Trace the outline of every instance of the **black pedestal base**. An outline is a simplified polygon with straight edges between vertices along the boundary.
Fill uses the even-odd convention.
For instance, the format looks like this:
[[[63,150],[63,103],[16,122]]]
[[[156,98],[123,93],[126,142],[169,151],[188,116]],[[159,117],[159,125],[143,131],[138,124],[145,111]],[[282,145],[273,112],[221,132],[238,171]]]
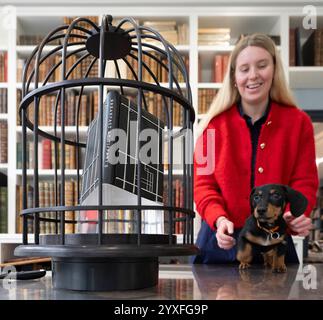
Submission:
[[[138,245],[138,238],[136,234],[102,234],[102,244],[98,245],[98,234],[68,234],[64,236],[65,243],[61,245],[61,239],[60,235],[44,235],[40,236],[40,244],[21,245],[16,248],[14,253],[18,256],[52,257],[53,284],[54,288],[63,289],[94,291],[106,291],[140,289],[157,285],[158,281],[158,258],[161,256],[171,256],[194,255],[198,253],[198,248],[191,244],[176,244],[176,238],[158,234],[153,235],[142,234],[140,238],[142,244]]]
[[[94,291],[104,291],[125,290],[140,289],[157,285],[158,281],[158,258],[118,258],[96,259],[86,259],[52,258],[53,287],[57,289],[62,289]]]

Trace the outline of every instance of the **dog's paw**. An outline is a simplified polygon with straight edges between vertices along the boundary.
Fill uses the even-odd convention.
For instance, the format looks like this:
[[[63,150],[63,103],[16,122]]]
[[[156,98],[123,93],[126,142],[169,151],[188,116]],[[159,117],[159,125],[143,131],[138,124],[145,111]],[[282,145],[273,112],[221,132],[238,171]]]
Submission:
[[[248,269],[251,265],[248,263],[241,262],[239,266],[240,271],[241,270],[245,270]]]
[[[287,269],[285,264],[282,265],[277,267],[275,267],[271,270],[275,273],[284,273],[288,270]]]
[[[268,269],[272,268],[272,263],[268,262],[265,262],[264,265],[265,268]]]

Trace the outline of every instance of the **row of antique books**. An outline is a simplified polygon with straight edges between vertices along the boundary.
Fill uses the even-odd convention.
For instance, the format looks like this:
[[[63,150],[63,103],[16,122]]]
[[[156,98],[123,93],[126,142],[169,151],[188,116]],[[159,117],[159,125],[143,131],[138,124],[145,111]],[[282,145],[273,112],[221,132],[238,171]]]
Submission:
[[[55,168],[55,142],[48,139],[43,138],[37,143],[38,149],[38,170],[50,170]],[[65,147],[65,169],[70,170],[77,169],[77,161],[79,161],[79,169],[83,169],[84,159],[84,149],[81,150],[78,156],[76,147],[66,144]],[[33,169],[35,161],[34,160],[34,143],[31,141],[27,141],[26,150],[26,169]],[[17,152],[17,169],[22,169],[22,142],[18,141],[16,146]],[[165,142],[163,146],[163,152],[164,170],[168,170],[168,154],[169,152],[168,147],[168,143]],[[60,170],[61,153],[60,149],[60,145],[58,143],[56,153],[56,168]],[[182,166],[181,159],[173,158],[173,169],[181,170]],[[173,155],[176,155],[176,152],[174,151]]]
[[[38,142],[38,169],[42,169],[46,170],[55,168],[55,142],[48,139],[43,139]],[[69,170],[72,169],[77,169],[77,157],[76,150],[75,146],[65,144],[65,169]],[[28,169],[34,169],[34,143],[30,141],[27,141],[26,151],[26,160],[27,158],[26,167]],[[17,141],[17,168],[22,170],[22,143]],[[56,167],[58,169],[60,169],[60,157],[61,155],[60,144],[57,144]],[[82,168],[84,155],[83,157],[80,153],[79,158],[79,168]]]
[[[173,20],[148,20],[146,21],[137,21],[137,23],[143,27],[143,42],[151,43],[161,45],[161,42],[153,38],[145,37],[146,33],[152,35],[150,28],[157,32],[166,40],[173,45],[184,45],[189,43],[189,28],[187,23]],[[198,30],[198,45],[213,45],[228,46],[232,44],[231,29],[226,27],[200,27]],[[44,38],[46,34],[36,34],[32,35],[22,34],[18,38],[18,45],[35,45],[40,43]],[[69,42],[72,43],[85,41],[86,39],[79,38],[78,36],[84,36],[88,37],[91,33],[74,28]],[[134,37],[135,33],[133,27],[130,23],[126,23],[121,27],[127,31],[132,30],[129,34]],[[91,31],[94,27],[86,22],[79,22],[77,26]],[[63,17],[63,20],[61,24],[70,25],[75,18],[76,17]],[[48,44],[53,45],[58,45],[63,44],[63,38],[52,41]],[[98,17],[94,16],[89,16],[85,18],[88,18],[97,25],[99,24]],[[120,20],[115,20],[112,24],[117,25]]]
[[[205,114],[208,110],[212,102],[215,97],[218,90],[216,89],[199,89],[198,94],[198,113],[201,114]]]
[[[36,34],[32,35],[28,34],[22,34],[18,36],[17,41],[18,39],[17,44],[20,45],[37,45],[41,43],[45,37],[45,35]],[[63,43],[57,39],[50,42],[49,45],[58,45]]]
[[[8,228],[7,227],[8,217],[7,219],[8,200],[7,201],[8,195],[8,190],[7,186],[2,186],[1,184],[0,189],[0,233],[7,233]]]
[[[1,120],[0,123],[0,163],[7,163],[8,161],[8,125],[6,120]]]
[[[6,51],[0,51],[0,82],[7,82],[7,78],[8,60],[8,55]]]
[[[169,82],[167,69],[168,65],[167,58],[156,54],[156,53],[149,52],[148,54],[156,58],[152,58],[144,53],[142,58],[143,64],[142,81],[156,83],[154,78],[150,75],[152,74],[157,77],[158,82]],[[105,72],[105,77],[110,78],[135,79],[138,74],[138,57],[134,53],[134,57],[126,57],[127,63],[121,59],[117,60],[118,70],[113,61],[107,61]],[[38,82],[56,82],[62,80],[62,72],[61,65],[58,66],[48,78],[48,76],[54,66],[60,63],[62,56],[56,55],[50,57],[40,64]],[[89,73],[87,73],[90,64],[93,58],[87,57],[76,66],[68,77],[68,79],[79,79],[85,77],[98,77],[98,62],[94,63]],[[17,61],[17,77],[18,81],[22,81],[22,74],[26,59],[20,58]],[[183,75],[179,70],[176,64],[173,62],[173,76],[179,84],[184,81]],[[66,68],[66,75],[72,67],[77,61],[77,55],[72,55],[66,59],[67,63]],[[189,72],[189,62],[188,55],[183,55],[184,64],[188,74]],[[34,64],[32,63],[28,71],[27,76],[31,74]]]
[[[103,233],[132,233],[137,232],[136,226],[137,224],[137,213],[130,210],[111,210],[103,212],[103,219],[106,220],[103,224]],[[160,211],[155,214],[150,210],[143,210],[142,215],[142,233],[169,233],[169,213]],[[55,206],[56,200],[55,184],[51,181],[39,181],[39,207],[48,207]],[[76,205],[78,201],[77,181],[68,179],[65,183],[65,206],[71,206]],[[173,191],[174,206],[179,207],[183,205],[183,187],[180,179],[174,179],[172,193]],[[182,233],[185,228],[185,220],[182,213],[175,212],[173,215],[173,233],[178,234]],[[19,215],[22,209],[22,186],[17,186],[17,199],[16,203],[17,209],[17,232],[22,233],[22,217]],[[59,223],[48,221],[40,221],[40,233],[52,234],[56,233],[56,227],[59,231]],[[71,233],[80,232],[81,228],[81,222],[76,223],[67,223],[65,226],[65,233]],[[84,214],[78,212],[68,211],[65,214],[65,220],[74,220],[79,221],[81,216],[84,218]],[[34,196],[32,185],[27,185],[27,207],[32,209]],[[56,219],[56,213],[54,212],[40,213],[40,218]],[[168,190],[166,179],[164,185],[164,203],[167,204]],[[28,232],[33,233],[33,220],[29,218],[28,225]],[[91,214],[91,218],[97,219],[97,214]],[[59,193],[58,190],[57,203],[60,204]],[[60,190],[60,185],[57,189]]]
[[[231,38],[230,34],[231,32],[230,28],[199,28],[198,31],[198,44],[201,45],[212,45],[229,46]]]
[[[159,20],[155,21],[143,21],[145,22],[137,21],[137,22],[144,27],[152,28],[156,31],[169,42],[174,45],[181,44],[187,44],[189,35],[188,30],[188,24],[171,20],[164,20],[162,21]],[[18,45],[33,45],[38,44],[44,39],[45,35],[41,34],[29,35],[23,34],[18,37]],[[91,31],[94,27],[86,22],[79,22],[77,26]],[[70,25],[75,18],[76,17],[63,17],[63,20],[61,24]],[[89,36],[89,34],[82,31],[74,28],[73,35]],[[88,16],[84,18],[87,18],[97,25],[99,24],[98,17],[94,16]],[[85,40],[76,36],[72,36],[69,42],[78,42]],[[48,44],[54,45],[63,44],[63,38],[59,40],[52,41]],[[129,23],[125,24],[121,27],[125,30],[129,30],[134,27]],[[154,42],[154,39],[145,39],[145,41],[150,42]],[[119,21],[113,21],[113,25],[117,25]],[[142,31],[143,34],[147,33],[147,31]],[[135,34],[132,31],[131,35]]]
[[[151,28],[157,31],[162,37],[173,45],[183,44],[187,44],[189,35],[188,30],[188,24],[184,23],[180,23],[176,21],[172,20],[166,20],[162,21],[146,21],[142,23],[143,27]],[[147,38],[146,37],[145,41],[150,42],[156,42],[156,40]],[[150,32],[148,31],[144,31],[143,34]]]
[[[7,89],[5,88],[0,88],[0,113],[7,113]]]
[[[38,144],[38,170],[50,170],[55,169],[55,143],[52,141],[46,139],[42,139]],[[82,172],[84,161],[84,150],[82,150],[78,159],[77,157],[76,148],[73,146],[65,145],[65,170],[77,170],[77,161],[79,161],[79,168]],[[26,169],[34,169],[34,143],[27,141],[26,159],[27,159],[26,165]],[[18,141],[17,146],[17,169],[22,169],[22,143]],[[163,163],[164,170],[168,170],[168,154],[169,152],[167,143],[164,146],[163,154],[164,164]],[[60,157],[61,153],[58,146],[57,150],[56,163],[56,169],[59,170],[61,166],[61,161]],[[173,163],[173,170],[182,170],[182,163],[178,163],[181,159],[176,158]],[[176,155],[174,150],[174,155]]]
[[[154,115],[158,118],[162,120],[167,127],[167,125],[166,112],[164,107],[163,100],[162,96],[160,94],[156,94],[152,92],[147,92],[145,96],[145,100],[147,108],[147,111]],[[184,108],[180,106],[177,102],[174,101],[172,110],[173,116],[173,126],[179,126],[183,125],[183,116]]]
[[[65,78],[72,79],[78,79],[86,76],[89,77],[98,77],[98,62],[96,61],[93,65],[88,73],[87,72],[90,64],[94,58],[89,56],[85,58],[81,61],[78,61],[78,57],[74,54],[66,57],[66,69]],[[53,82],[62,81],[62,66],[61,62],[62,58],[61,55],[57,54],[56,55],[52,55],[39,65],[39,76],[38,81],[42,83],[46,80],[46,82]],[[17,58],[17,81],[22,83],[24,66],[28,59],[21,58]],[[29,66],[27,73],[27,80],[34,68],[34,58]],[[77,66],[72,70],[72,66],[77,62]],[[52,70],[55,65],[59,66],[54,70]],[[32,79],[34,81],[34,73]],[[49,76],[50,72],[52,74]]]
[[[163,46],[162,42],[153,38],[157,35],[150,33],[150,28],[157,32],[166,40],[173,45],[185,45],[189,43],[189,28],[187,23],[170,20],[159,20],[153,21],[137,21],[142,27],[148,29],[142,31],[142,43],[146,43]],[[198,45],[225,46],[234,45],[231,35],[231,29],[224,27],[200,27],[198,30]],[[18,45],[35,45],[40,44],[45,37],[45,34],[36,34],[32,35],[22,34],[18,38]],[[80,30],[74,28],[72,35],[69,40],[69,43],[82,42],[87,40],[77,36],[84,36],[88,37],[91,33]],[[135,33],[133,27],[130,23],[125,23],[122,27],[125,31],[132,30],[129,34],[134,37]],[[86,22],[81,22],[76,25],[90,31],[94,28]],[[60,39],[56,39],[47,44],[51,45],[63,45],[64,38]],[[64,17],[62,24],[69,25],[75,17]],[[269,35],[278,45],[280,40],[279,36]],[[98,17],[87,17],[96,24],[98,24]],[[246,35],[247,34],[241,34],[237,40]],[[117,25],[119,21],[115,21],[113,24]],[[144,37],[148,34],[154,37]]]
[[[183,184],[182,179],[178,178],[177,178],[173,180],[172,193],[175,208],[176,207],[183,207],[184,203],[184,201]],[[177,234],[181,234],[184,232],[185,228],[185,215],[182,213],[178,212],[174,212],[173,215],[174,226],[173,233]],[[169,190],[169,186],[167,182],[164,182],[164,203],[167,204],[168,202],[169,196],[168,194]],[[169,216],[167,212],[165,212],[165,224],[166,232],[168,231],[169,225]]]
[[[215,54],[213,57],[212,62],[211,77],[205,81],[202,70],[204,69],[203,61],[203,57],[199,55],[199,68],[198,72],[199,82],[206,82],[211,81],[215,83],[222,83],[228,66],[229,60],[229,54]]]
[[[87,92],[83,92],[80,102],[79,120],[78,122],[79,126],[88,126],[90,122],[94,119],[98,111],[98,91],[89,91]],[[48,95],[42,97],[40,100],[38,126],[54,126],[54,120],[56,96],[54,95]],[[77,109],[79,97],[79,92],[75,90],[70,90],[66,93],[65,116],[65,126],[75,126],[77,122]],[[161,119],[166,124],[166,113],[163,104],[163,100],[161,95],[150,92],[146,92],[143,102],[144,106],[146,106],[148,111]],[[178,126],[182,124],[183,120],[183,108],[178,103],[174,102],[173,111],[173,125]],[[61,121],[61,111],[60,104],[58,104],[57,113],[57,125],[60,125]],[[28,118],[33,120],[34,114],[34,109],[32,105],[28,109]],[[21,90],[17,90],[17,105],[19,105],[21,98]],[[17,125],[21,125],[21,119],[18,113],[19,109],[17,107]],[[136,98],[130,96],[131,100]]]
[[[20,34],[18,37],[17,45],[33,45],[40,44],[43,39],[45,38],[46,34]],[[63,17],[61,23],[58,23],[57,27],[59,27],[63,25],[70,25],[71,23],[76,17]],[[88,29],[92,30],[94,28],[87,23],[83,22],[82,22],[78,22],[77,26]],[[55,39],[48,44],[50,45],[58,45],[63,44],[64,38],[60,38],[62,39]],[[98,17],[96,16],[87,16],[83,18],[88,18],[96,24],[98,24]],[[73,34],[80,35],[82,35],[86,34],[82,31],[77,29],[73,29]],[[84,39],[80,39],[76,37],[72,37],[69,42],[74,42],[85,41]]]
[[[48,170],[55,169],[55,142],[48,139],[41,139],[38,143],[38,170]],[[76,147],[66,144],[65,147],[65,170],[73,170],[77,169],[77,161],[79,161],[79,169],[83,169],[84,159],[84,149],[81,149],[80,153],[81,154],[77,155]],[[31,141],[27,141],[26,150],[26,169],[34,169],[34,143]],[[16,146],[17,154],[17,169],[22,169],[22,142],[18,141]],[[163,164],[164,170],[168,170],[168,154],[169,152],[167,143],[165,143],[163,147]],[[60,170],[61,162],[61,153],[59,144],[57,145],[56,164],[56,168]],[[181,170],[182,168],[181,158],[177,160],[175,157],[173,164],[173,169],[176,170],[176,169]],[[174,151],[173,155],[176,155],[176,152]]]
[[[83,93],[80,99],[80,105],[79,103],[79,92],[75,90],[70,90],[66,92],[65,99],[65,126],[75,126],[78,121],[79,126],[88,126],[89,124],[97,113],[98,107],[98,91],[87,91]],[[55,118],[55,110],[57,95],[47,95],[41,97],[39,104],[39,113],[38,126],[53,126]],[[60,103],[58,103],[56,119],[57,117],[57,125],[61,125],[61,110]],[[34,114],[34,108],[31,104],[28,109],[28,118],[33,120]],[[21,90],[17,90],[17,94],[18,106],[21,100]],[[21,119],[18,113],[18,107],[17,109],[17,125],[21,125]],[[77,112],[79,104],[79,112]]]
[[[143,64],[142,73],[142,81],[147,82],[156,83],[156,81],[153,77],[152,74],[155,76],[159,83],[164,83],[169,81],[168,64],[167,58],[159,54],[152,52],[147,52],[147,54],[143,54],[142,59]],[[115,64],[112,60],[108,62],[105,70],[105,77],[110,78],[115,78],[130,79],[137,80],[138,72],[138,58],[137,53],[134,53],[132,57],[129,56],[126,58],[127,62],[120,60],[117,61],[119,71],[117,71]],[[178,65],[180,65],[177,60],[175,64],[174,61],[172,65],[173,71],[173,78],[179,83],[184,82],[183,73],[179,71]],[[189,75],[189,58],[187,54],[183,54],[182,56],[187,73]]]
[[[53,206],[56,202],[56,197],[55,184],[50,181],[39,181],[39,207],[49,207]],[[76,181],[72,180],[67,180],[69,181],[65,181],[65,206],[72,206],[77,203],[77,192]],[[17,213],[17,233],[22,233],[22,219],[20,213],[23,207],[23,190],[22,186],[17,186],[17,195],[16,199]],[[40,221],[40,233],[56,233],[56,223],[47,221]],[[33,195],[34,190],[32,186],[28,184],[27,189],[27,207],[30,208],[34,207],[34,193]],[[47,213],[41,213],[40,216],[42,218],[56,219],[56,212],[49,212]],[[74,233],[74,223],[66,223],[65,228],[65,233]],[[65,220],[70,220],[74,219],[74,211],[68,211],[65,215]],[[33,220],[28,218],[28,232],[31,233],[33,232]],[[59,191],[57,191],[57,204],[60,204]],[[57,190],[60,190],[60,186],[59,185]]]

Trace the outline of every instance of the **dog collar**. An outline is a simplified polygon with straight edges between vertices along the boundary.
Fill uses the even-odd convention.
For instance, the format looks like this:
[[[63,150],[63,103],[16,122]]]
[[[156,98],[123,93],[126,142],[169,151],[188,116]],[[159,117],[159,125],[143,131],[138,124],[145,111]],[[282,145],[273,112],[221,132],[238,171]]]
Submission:
[[[259,228],[270,234],[271,238],[274,239],[278,239],[280,236],[281,235],[277,232],[276,232],[279,228],[279,226],[277,226],[271,229],[268,229],[261,226],[260,225],[258,220],[256,220],[258,228]]]

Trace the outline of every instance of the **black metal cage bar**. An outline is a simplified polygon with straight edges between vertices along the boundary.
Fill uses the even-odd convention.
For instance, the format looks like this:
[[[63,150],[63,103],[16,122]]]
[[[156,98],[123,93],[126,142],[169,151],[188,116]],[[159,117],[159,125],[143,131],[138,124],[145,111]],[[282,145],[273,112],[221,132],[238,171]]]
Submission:
[[[22,99],[19,110],[22,124],[22,188],[23,245],[16,249],[16,255],[51,256],[55,275],[54,287],[81,290],[129,289],[155,285],[158,278],[158,256],[191,255],[197,252],[194,242],[193,221],[194,217],[192,184],[193,176],[192,156],[193,150],[193,125],[195,117],[187,71],[180,53],[154,29],[140,26],[133,18],[124,18],[115,27],[112,23],[112,16],[103,16],[100,27],[88,18],[76,18],[68,25],[61,26],[50,32],[34,50],[24,65]],[[121,99],[118,106],[120,113],[122,103],[127,107],[125,163],[123,169],[123,189],[129,193],[119,200],[112,197],[122,187],[106,182],[107,143],[109,131],[107,127],[109,105],[106,99],[113,91]],[[139,136],[148,122],[158,127],[156,151],[158,161],[155,165],[142,161],[140,155],[142,144]],[[42,182],[39,145],[45,140],[50,140],[53,175],[50,182]],[[135,281],[124,271],[121,275],[114,272],[102,283],[107,271],[111,272],[111,263],[121,269],[125,261],[133,272],[145,270],[147,275]],[[69,172],[66,158],[73,152],[75,156],[75,184],[72,204],[66,194],[69,187]],[[134,154],[127,152],[132,147],[129,130],[132,116],[136,118]],[[129,223],[134,229],[130,232],[110,232],[112,226]],[[28,174],[27,155],[29,148],[33,150],[32,185]],[[80,278],[86,278],[80,285],[65,277],[71,271],[76,269]],[[94,268],[97,273],[94,280],[86,277],[88,267]],[[44,109],[51,120],[50,126],[43,126]],[[28,242],[31,221],[33,225],[34,243]],[[81,133],[86,118],[88,129],[86,140]],[[181,163],[173,163],[177,152],[181,152]],[[49,185],[52,193],[50,200],[43,195],[50,192],[44,188]],[[153,232],[149,231],[150,218],[156,226]],[[76,228],[74,234],[67,231],[70,225]],[[93,131],[95,135],[95,141],[89,140]],[[131,184],[132,191],[127,190],[126,184]],[[116,76],[105,75],[112,70]],[[42,230],[42,225],[49,226],[48,230]],[[82,232],[84,226],[92,231]],[[129,279],[128,285],[120,278]],[[29,141],[30,130],[34,139]],[[92,99],[93,104],[83,102]],[[55,46],[48,51],[47,45]],[[122,29],[129,24],[131,29]],[[96,190],[92,199],[89,195]],[[78,262],[71,260],[77,256]],[[173,120],[176,113],[179,119]],[[127,180],[129,173],[132,180]]]

